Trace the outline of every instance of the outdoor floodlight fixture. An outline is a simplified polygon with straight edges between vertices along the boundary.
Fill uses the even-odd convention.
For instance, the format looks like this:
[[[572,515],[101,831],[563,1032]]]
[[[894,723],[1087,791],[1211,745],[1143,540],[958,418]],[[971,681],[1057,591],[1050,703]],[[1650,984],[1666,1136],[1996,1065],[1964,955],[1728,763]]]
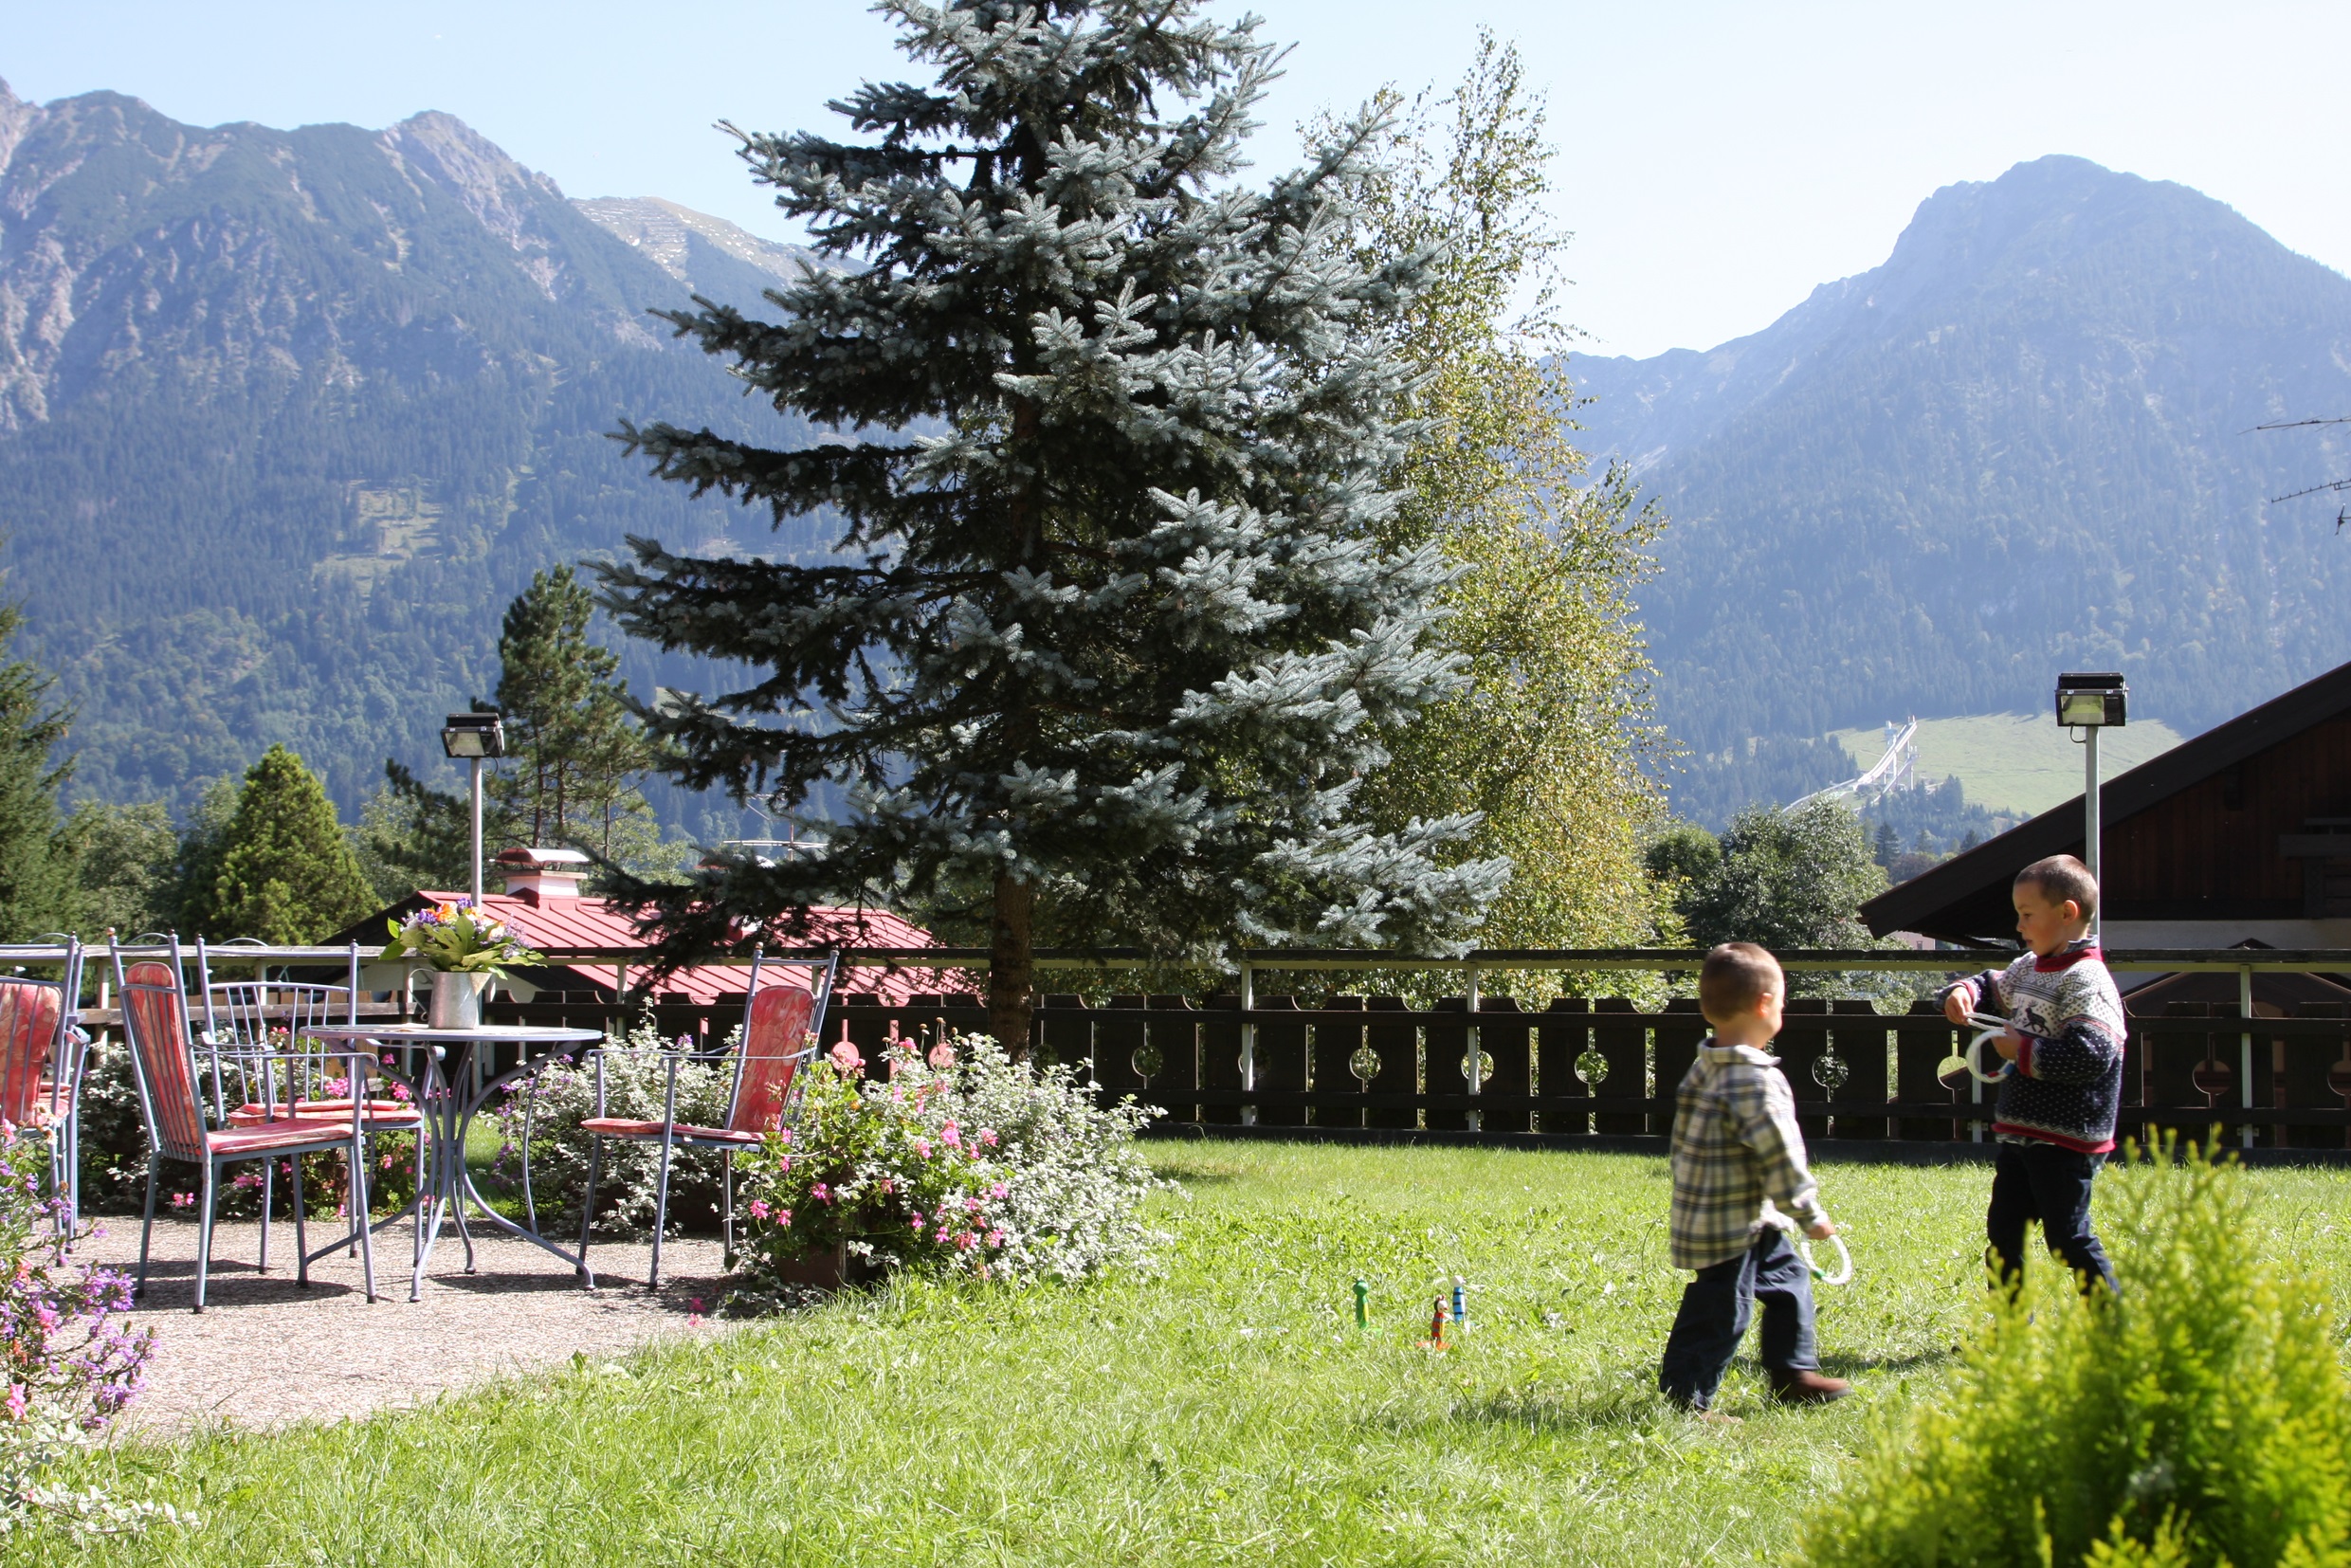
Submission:
[[[2126,721],[2127,686],[2120,672],[2069,672],[2058,675],[2055,696],[2057,722],[2069,728],[2122,727]]]
[[[447,716],[442,735],[446,756],[454,759],[496,758],[504,756],[505,746],[501,715],[494,712],[470,712]]]
[[[2068,672],[2058,675],[2054,696],[2057,720],[2064,727],[2080,732],[2079,741],[2085,745],[2085,853],[2083,858],[2093,881],[2103,889],[2102,839],[2102,783],[2099,760],[2100,730],[2125,724],[2127,686],[2120,672]],[[2105,901],[2102,895],[2089,925],[2092,938],[2101,937]]]

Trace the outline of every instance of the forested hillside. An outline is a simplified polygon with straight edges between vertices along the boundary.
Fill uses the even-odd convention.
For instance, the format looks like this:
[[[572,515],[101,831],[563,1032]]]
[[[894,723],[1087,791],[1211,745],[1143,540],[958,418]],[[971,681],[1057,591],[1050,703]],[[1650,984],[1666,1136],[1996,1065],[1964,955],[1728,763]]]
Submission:
[[[1630,459],[1673,520],[1641,604],[1659,667],[1663,718],[1694,755],[1677,804],[1713,821],[1756,796],[1788,799],[1847,770],[1843,753],[1808,738],[1900,717],[2045,710],[2059,668],[2123,668],[2139,709],[2190,734],[2351,656],[2351,538],[2338,538],[2331,501],[2269,505],[2266,499],[2351,471],[2334,432],[2252,433],[2265,421],[2351,412],[2351,280],[2287,250],[2226,207],[2181,186],[2116,173],[2073,157],[2021,164],[1996,182],[1950,186],[1923,202],[1885,266],[1823,287],[1763,333],[1707,351],[1575,363],[1590,446]]]
[[[347,812],[375,785],[387,755],[418,763],[437,757],[439,716],[492,685],[499,612],[538,566],[616,549],[627,533],[759,553],[821,548],[813,523],[785,532],[645,478],[606,435],[625,416],[777,432],[775,416],[644,311],[683,302],[690,287],[743,301],[793,258],[726,225],[660,204],[602,203],[592,216],[450,117],[426,113],[379,134],[348,126],[191,128],[112,93],[32,107],[0,88],[0,520],[9,594],[25,604],[27,650],[56,670],[78,706],[79,793],[185,802],[204,779],[246,767],[274,741],[290,743],[321,771]],[[644,689],[665,673],[632,647],[624,670]]]

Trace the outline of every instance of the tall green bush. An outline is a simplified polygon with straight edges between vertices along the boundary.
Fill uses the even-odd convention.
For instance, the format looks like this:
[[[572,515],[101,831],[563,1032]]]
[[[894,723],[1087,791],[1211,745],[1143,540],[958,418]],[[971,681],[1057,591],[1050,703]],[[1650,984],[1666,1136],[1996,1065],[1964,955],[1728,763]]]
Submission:
[[[297,944],[318,940],[368,912],[377,902],[320,780],[286,747],[275,744],[246,774],[233,811],[216,842],[217,862],[208,884],[190,886],[180,918],[188,931],[216,938],[251,937],[274,943]]]
[[[2251,1196],[2235,1166],[2211,1163],[2199,1150],[2176,1165],[2167,1147],[2154,1163],[2120,1168],[2101,1181],[2101,1207],[2123,1288],[2120,1300],[2078,1296],[2059,1267],[2039,1268],[2020,1300],[1998,1303],[1952,1384],[1882,1432],[1843,1496],[1819,1509],[1802,1543],[1807,1560],[1847,1568],[1879,1565],[2230,1565],[2234,1568],[2351,1563],[2351,1404],[2330,1300],[2319,1281],[2258,1252]]]

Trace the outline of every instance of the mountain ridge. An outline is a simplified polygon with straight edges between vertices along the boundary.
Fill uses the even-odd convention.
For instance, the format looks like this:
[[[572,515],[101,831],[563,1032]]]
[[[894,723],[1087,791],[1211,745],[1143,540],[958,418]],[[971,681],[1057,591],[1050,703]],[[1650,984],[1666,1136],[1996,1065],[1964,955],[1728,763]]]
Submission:
[[[53,669],[82,715],[73,738],[84,793],[188,802],[208,777],[241,770],[274,740],[295,745],[320,769],[346,812],[374,786],[387,755],[437,774],[439,718],[494,684],[499,613],[538,567],[619,550],[625,533],[764,553],[822,549],[813,520],[761,538],[730,504],[652,481],[607,437],[624,418],[665,418],[794,444],[807,428],[746,400],[721,367],[670,338],[645,312],[683,305],[699,281],[673,275],[455,118],[428,111],[389,127],[187,127],[121,94],[94,93],[34,107],[0,88],[0,561],[28,617],[23,647]],[[624,644],[624,671],[642,687],[707,676]]]
[[[1707,796],[1709,768],[1736,769],[1740,752],[1903,715],[2039,710],[2060,667],[2124,667],[2146,710],[2192,733],[2351,656],[2351,632],[2332,611],[2351,574],[2323,520],[2266,502],[2345,456],[2339,435],[2293,443],[2244,433],[2269,419],[2351,410],[2351,281],[2287,248],[2222,204],[2191,190],[2058,155],[1929,195],[1879,268],[1822,286],[1764,331],[1705,351],[1572,361],[1588,447],[1635,465],[1647,490],[1674,520],[1640,604],[1658,665],[1661,713],[1696,757],[1684,789],[1716,816],[1742,802]]]

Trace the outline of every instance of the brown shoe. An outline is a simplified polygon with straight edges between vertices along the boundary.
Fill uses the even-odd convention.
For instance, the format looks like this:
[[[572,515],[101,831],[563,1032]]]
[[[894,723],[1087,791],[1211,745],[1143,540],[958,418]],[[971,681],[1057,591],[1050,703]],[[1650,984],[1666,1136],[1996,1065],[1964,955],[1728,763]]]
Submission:
[[[1851,1384],[1847,1380],[1827,1377],[1812,1369],[1793,1372],[1772,1372],[1769,1376],[1775,1397],[1780,1402],[1790,1404],[1828,1404],[1842,1398],[1851,1392]]]

